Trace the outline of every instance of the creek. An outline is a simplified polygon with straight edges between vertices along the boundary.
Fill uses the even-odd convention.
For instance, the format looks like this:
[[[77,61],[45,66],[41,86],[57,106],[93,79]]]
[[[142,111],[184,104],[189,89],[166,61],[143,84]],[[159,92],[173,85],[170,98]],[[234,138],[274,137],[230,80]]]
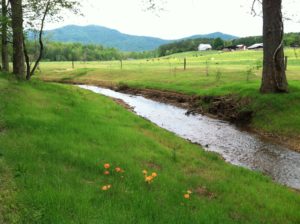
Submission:
[[[262,139],[255,135],[246,131],[242,131],[232,124],[221,120],[213,119],[203,115],[186,115],[186,110],[181,108],[144,98],[145,97],[126,94],[107,89],[94,86],[80,85],[78,87],[103,95],[113,98],[122,100],[131,107],[136,114],[177,135],[194,143],[200,144],[205,150],[215,152],[221,154],[226,161],[235,165],[242,166],[254,170],[260,171],[267,175],[271,176],[274,180],[280,183],[296,189],[300,189],[300,153],[295,152],[284,147]]]

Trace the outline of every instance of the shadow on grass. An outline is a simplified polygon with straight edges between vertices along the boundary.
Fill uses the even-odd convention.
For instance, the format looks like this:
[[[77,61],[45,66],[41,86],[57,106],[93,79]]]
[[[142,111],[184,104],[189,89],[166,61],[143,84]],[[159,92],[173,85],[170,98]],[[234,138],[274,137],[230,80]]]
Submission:
[[[80,69],[77,71],[79,72],[71,76],[60,79],[63,81],[67,81],[74,80],[74,79],[82,77],[87,75],[89,73],[87,72],[93,71],[96,69],[82,68],[84,69]]]

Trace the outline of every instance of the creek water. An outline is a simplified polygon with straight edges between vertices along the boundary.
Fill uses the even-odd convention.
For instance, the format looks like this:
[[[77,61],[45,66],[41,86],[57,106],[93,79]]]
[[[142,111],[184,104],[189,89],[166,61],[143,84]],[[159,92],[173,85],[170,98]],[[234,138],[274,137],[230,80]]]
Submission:
[[[203,146],[204,150],[216,152],[222,155],[226,161],[235,165],[242,166],[254,170],[258,170],[271,177],[276,181],[280,183],[296,189],[300,189],[300,154],[282,146],[265,141],[254,135],[248,132],[240,130],[230,123],[214,119],[201,115],[186,115],[186,110],[181,108],[147,99],[141,96],[137,96],[121,93],[108,89],[93,86],[79,85],[80,88],[86,89],[105,96],[122,100],[130,106],[131,106],[136,114],[147,119],[161,127],[176,134],[181,137]]]

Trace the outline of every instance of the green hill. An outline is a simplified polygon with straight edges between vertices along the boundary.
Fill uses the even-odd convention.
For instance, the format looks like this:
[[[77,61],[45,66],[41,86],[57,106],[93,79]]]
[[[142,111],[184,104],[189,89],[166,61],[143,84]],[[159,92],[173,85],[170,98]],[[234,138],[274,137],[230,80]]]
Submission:
[[[177,40],[166,40],[158,38],[143,36],[139,36],[124,34],[116,30],[100,26],[92,25],[86,26],[82,26],[71,25],[63,27],[57,29],[45,31],[45,35],[52,41],[61,42],[76,42],[86,44],[100,44],[106,47],[111,47],[116,48],[123,51],[142,51],[153,50],[157,48],[161,45],[176,41]],[[218,32],[210,34],[202,35],[197,35],[185,38],[183,39],[206,38],[214,38],[219,37],[225,40],[232,39],[236,38],[236,37]],[[30,35],[31,37],[34,35]]]

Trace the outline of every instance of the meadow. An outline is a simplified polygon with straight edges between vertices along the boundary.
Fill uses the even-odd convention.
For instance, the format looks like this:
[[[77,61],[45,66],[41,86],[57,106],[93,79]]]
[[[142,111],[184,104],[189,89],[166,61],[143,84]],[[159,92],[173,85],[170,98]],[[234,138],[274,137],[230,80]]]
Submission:
[[[41,80],[71,83],[82,83],[106,86],[127,85],[134,88],[146,88],[173,91],[191,95],[210,96],[235,96],[239,98],[248,98],[250,103],[244,108],[240,110],[249,109],[254,111],[254,117],[250,127],[254,130],[267,135],[272,135],[281,136],[286,142],[286,138],[293,139],[294,145],[300,142],[300,106],[300,49],[286,48],[285,53],[288,58],[288,63],[287,74],[289,82],[289,93],[281,95],[267,94],[263,95],[259,93],[262,69],[262,51],[248,51],[226,52],[211,51],[207,52],[189,52],[176,54],[165,57],[143,60],[132,60],[99,62],[75,62],[75,67],[73,70],[71,62],[43,62],[40,67],[42,71],[35,76]],[[184,57],[187,62],[186,70],[184,70]]]
[[[0,74],[0,223],[146,223],[293,223],[300,223],[300,197],[298,192],[275,183],[271,179],[259,173],[225,163],[218,155],[203,150],[198,146],[190,143],[170,133],[131,113],[111,99],[68,85],[47,83],[37,80],[29,82],[18,82],[10,75]]]

